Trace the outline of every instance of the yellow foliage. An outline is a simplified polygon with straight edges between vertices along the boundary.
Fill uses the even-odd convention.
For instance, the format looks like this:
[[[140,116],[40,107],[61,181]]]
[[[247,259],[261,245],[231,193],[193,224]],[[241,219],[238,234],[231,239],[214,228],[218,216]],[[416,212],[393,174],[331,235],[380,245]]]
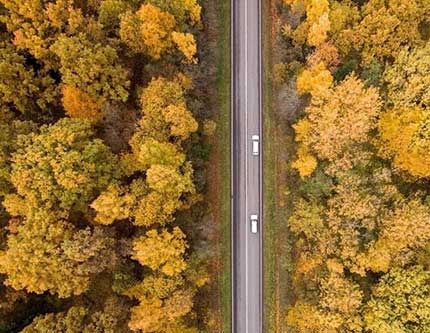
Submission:
[[[93,121],[97,121],[101,119],[102,115],[100,112],[100,103],[83,91],[73,86],[68,85],[64,85],[62,88],[63,100],[62,98],[64,109],[66,110],[66,114],[72,118],[87,119]]]
[[[298,76],[297,81],[297,89],[301,94],[308,93],[314,93],[315,91],[324,90],[328,89],[332,84],[333,78],[329,70],[327,70],[323,62],[322,62],[317,65],[313,66],[308,69],[306,69]]]
[[[96,200],[94,200],[91,206],[97,213],[95,220],[98,223],[107,225],[112,224],[116,220],[125,219],[129,217],[131,213],[131,209],[135,201],[135,197],[131,194],[127,193],[117,185],[110,185],[106,191],[101,194]]]
[[[316,66],[321,63],[324,63],[327,68],[332,68],[340,64],[340,59],[338,49],[332,44],[328,43],[324,43],[317,48],[311,55],[307,57],[307,66],[311,67]]]
[[[137,260],[142,266],[147,266],[153,270],[159,270],[169,276],[174,276],[179,274],[186,269],[187,265],[183,257],[188,245],[185,239],[187,237],[180,228],[176,227],[170,232],[163,228],[160,233],[154,229],[148,231],[145,235],[140,237],[133,242],[133,253],[132,258]]]
[[[327,38],[328,31],[330,30],[329,11],[329,5],[328,0],[307,0],[306,13],[307,19],[309,26],[309,31],[307,39],[310,46],[318,46],[325,42]]]
[[[328,0],[284,0],[285,5],[292,6],[294,10],[301,5],[306,6],[306,20],[299,25],[296,30],[292,35],[290,29],[285,30],[284,33],[288,33],[288,38],[291,34],[296,44],[301,44],[300,42],[305,37],[309,46],[319,46],[327,40],[329,29],[330,31],[329,8],[329,4]]]
[[[192,24],[197,26],[198,27],[202,26],[201,25],[201,7],[196,0],[184,0],[184,4],[186,9],[188,10]]]
[[[198,60],[194,57],[197,51],[197,47],[196,42],[193,35],[190,33],[188,33],[172,32],[172,38],[173,42],[177,45],[177,47],[184,55],[186,59],[190,62],[196,64]]]
[[[296,160],[292,163],[292,168],[296,169],[299,173],[302,179],[306,177],[311,175],[316,168],[318,163],[315,157],[309,153],[307,149],[301,145],[299,148],[298,152],[298,156]]]
[[[417,107],[393,109],[382,114],[378,124],[378,128],[380,135],[380,139],[379,146],[381,155],[386,158],[391,157],[395,166],[400,169],[406,171],[412,175],[418,177],[430,177],[430,109]]]
[[[165,121],[171,124],[170,131],[171,129],[171,135],[174,136],[179,137],[184,140],[188,138],[191,132],[192,133],[198,130],[198,123],[189,111],[185,106],[169,105],[165,110]]]
[[[377,240],[371,244],[368,253],[362,255],[358,258],[360,263],[366,268],[370,269],[375,272],[387,272],[395,262],[399,261],[403,264],[406,263],[402,257],[410,249],[424,246],[430,239],[430,211],[428,206],[421,204],[419,200],[414,199],[408,202],[401,203],[397,208],[381,217],[381,232]]]
[[[367,142],[369,133],[376,125],[376,118],[381,104],[377,90],[373,88],[365,88],[364,84],[354,76],[349,76],[334,88],[317,86],[315,79],[316,74],[309,71],[298,78],[298,86],[303,91],[311,91],[312,97],[310,105],[305,109],[306,117],[306,122],[300,122],[297,128],[299,132],[297,140],[312,152],[316,153],[319,158],[326,159],[333,161],[340,158],[348,151],[352,153],[357,152],[357,144]]]
[[[420,32],[420,26],[430,14],[430,2],[427,0],[390,0],[386,1],[376,0],[370,0],[361,7],[362,17],[361,22],[353,27],[345,30],[345,39],[349,38],[354,48],[361,51],[364,64],[370,63],[375,58],[382,59],[385,57],[396,56],[403,46],[416,46],[423,45],[425,41],[423,39]]]
[[[298,329],[302,333],[337,333],[339,328],[342,324],[342,316],[338,314],[320,311],[316,306],[303,303],[297,303],[294,307],[289,310],[285,319],[285,323]]]
[[[176,25],[175,17],[168,12],[164,12],[157,7],[151,4],[143,4],[139,10],[135,14],[128,12],[122,16],[120,26],[120,35],[122,40],[137,52],[145,52],[154,59],[159,60],[162,54],[169,51],[173,45],[171,35]]]

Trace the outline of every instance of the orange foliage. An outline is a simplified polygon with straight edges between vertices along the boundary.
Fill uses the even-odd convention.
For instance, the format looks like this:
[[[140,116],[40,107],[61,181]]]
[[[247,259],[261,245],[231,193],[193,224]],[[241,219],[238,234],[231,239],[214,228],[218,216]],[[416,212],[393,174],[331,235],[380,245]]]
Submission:
[[[63,100],[62,98],[64,109],[66,110],[66,114],[72,118],[87,119],[93,121],[97,121],[101,119],[102,115],[100,112],[100,108],[101,104],[92,97],[83,91],[73,86],[68,85],[64,85],[62,88]]]

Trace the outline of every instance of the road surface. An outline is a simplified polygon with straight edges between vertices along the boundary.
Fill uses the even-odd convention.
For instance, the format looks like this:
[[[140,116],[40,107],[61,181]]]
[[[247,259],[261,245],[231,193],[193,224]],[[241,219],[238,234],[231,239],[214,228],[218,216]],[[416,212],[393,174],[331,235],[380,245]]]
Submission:
[[[263,328],[262,301],[262,158],[261,141],[262,137],[261,112],[261,20],[260,14],[261,0],[232,0],[232,134],[232,184],[232,272],[232,329],[233,333],[262,333]],[[259,219],[258,234],[251,233],[249,218],[251,214],[258,214]],[[252,155],[252,135],[260,135],[260,154],[256,156]]]

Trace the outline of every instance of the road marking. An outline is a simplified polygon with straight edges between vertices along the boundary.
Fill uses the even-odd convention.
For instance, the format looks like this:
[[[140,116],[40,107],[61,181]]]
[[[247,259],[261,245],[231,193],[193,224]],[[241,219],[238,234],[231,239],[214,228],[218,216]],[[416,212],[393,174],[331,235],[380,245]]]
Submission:
[[[250,332],[249,331],[249,317],[248,286],[248,238],[249,234],[248,225],[249,225],[248,220],[248,162],[248,79],[247,81],[248,73],[248,37],[247,33],[248,29],[248,12],[247,1],[245,1],[245,213],[246,227],[245,242],[246,256],[245,254],[246,262],[246,274],[245,293],[246,315],[246,333]]]

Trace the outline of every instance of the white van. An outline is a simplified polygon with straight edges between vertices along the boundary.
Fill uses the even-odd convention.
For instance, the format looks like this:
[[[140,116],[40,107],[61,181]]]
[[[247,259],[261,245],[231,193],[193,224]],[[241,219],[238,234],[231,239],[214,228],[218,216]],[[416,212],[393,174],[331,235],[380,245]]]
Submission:
[[[253,233],[257,233],[258,231],[258,215],[252,215],[250,216],[251,232]]]
[[[259,155],[259,135],[253,135],[252,138],[252,155]]]

